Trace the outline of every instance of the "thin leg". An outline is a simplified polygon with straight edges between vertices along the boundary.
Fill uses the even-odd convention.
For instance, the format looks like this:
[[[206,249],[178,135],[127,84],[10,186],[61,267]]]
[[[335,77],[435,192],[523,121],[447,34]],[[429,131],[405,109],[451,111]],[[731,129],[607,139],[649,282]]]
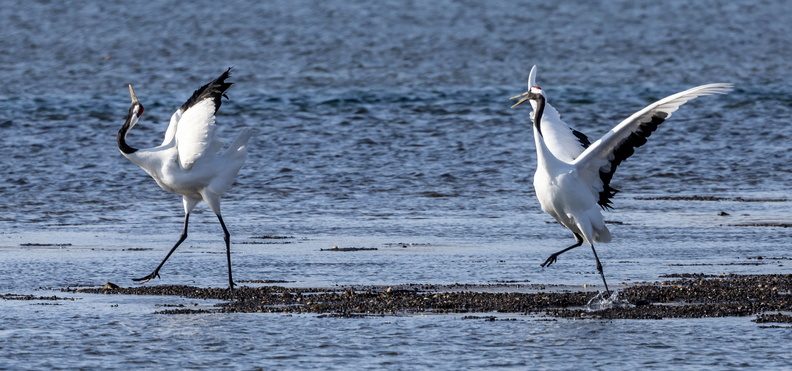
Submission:
[[[597,268],[602,278],[603,282],[605,286],[607,296],[610,297],[610,291],[606,282],[602,266],[595,250],[593,244],[591,244],[591,247],[595,257],[597,265]]]
[[[156,269],[150,274],[144,277],[140,278],[133,278],[133,281],[136,281],[142,284],[154,278],[160,278],[158,273],[161,268],[168,259],[181,243],[185,240],[187,236],[188,228],[189,213],[185,213],[185,217],[183,231],[180,238]]]
[[[576,243],[562,250],[551,255],[545,262],[541,264],[541,267],[545,267],[549,266],[554,263],[559,255],[567,251],[575,248],[581,246],[584,240],[581,236],[576,233],[574,234],[576,241]]]
[[[232,277],[231,257],[230,254],[230,234],[220,214],[217,214],[218,220],[219,220],[224,232],[224,239],[226,246],[227,259],[228,267],[229,289],[234,289],[234,283]]]

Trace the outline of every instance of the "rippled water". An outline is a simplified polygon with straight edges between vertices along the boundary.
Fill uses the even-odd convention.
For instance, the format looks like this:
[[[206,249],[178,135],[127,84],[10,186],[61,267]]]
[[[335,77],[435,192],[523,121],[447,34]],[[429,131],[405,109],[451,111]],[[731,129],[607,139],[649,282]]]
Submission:
[[[201,3],[72,3],[20,1],[5,5],[0,20],[0,291],[53,296],[52,288],[113,282],[129,286],[129,278],[149,272],[177,237],[182,220],[180,199],[159,189],[145,173],[120,155],[113,139],[129,108],[126,84],[132,83],[147,111],[128,139],[136,147],[158,145],[172,111],[196,88],[232,65],[234,85],[218,116],[224,137],[231,138],[242,126],[256,127],[248,161],[223,204],[224,217],[232,232],[236,280],[283,280],[294,286],[364,284],[522,282],[598,286],[599,280],[587,249],[566,253],[550,270],[537,267],[548,254],[572,242],[571,235],[540,212],[531,185],[535,157],[527,109],[510,109],[508,97],[523,92],[531,64],[539,65],[538,81],[567,122],[595,138],[620,120],[654,100],[705,82],[734,82],[737,89],[731,95],[699,98],[682,107],[616,174],[616,210],[607,214],[616,241],[598,249],[612,283],[654,280],[667,273],[789,273],[789,267],[788,258],[791,236],[789,229],[743,226],[790,222],[790,202],[771,201],[790,198],[792,115],[790,3],[779,1],[560,2],[408,2],[298,1]],[[788,330],[762,329],[748,318],[650,321],[545,321],[538,317],[510,316],[517,321],[464,320],[455,316],[341,319],[277,315],[151,315],[162,303],[192,303],[180,298],[75,296],[80,300],[52,302],[0,301],[0,347],[6,368],[161,366],[176,368],[228,365],[237,367],[404,368],[454,367],[563,368],[572,359],[597,367],[667,367],[772,368],[790,364]],[[223,285],[222,242],[216,219],[201,205],[192,219],[190,237],[152,284]],[[378,248],[354,253],[321,252],[332,246]],[[719,196],[725,201],[689,201],[686,196]],[[274,241],[252,238],[265,235],[290,236]],[[650,200],[645,197],[681,197],[674,200]]]

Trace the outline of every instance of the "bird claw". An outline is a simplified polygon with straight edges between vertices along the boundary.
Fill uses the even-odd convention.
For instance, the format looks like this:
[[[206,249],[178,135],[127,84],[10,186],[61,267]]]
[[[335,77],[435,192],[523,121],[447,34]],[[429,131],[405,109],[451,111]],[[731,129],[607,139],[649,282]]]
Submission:
[[[551,265],[556,262],[557,258],[557,254],[553,254],[543,263],[539,266],[543,267],[547,267]]]
[[[132,280],[137,282],[140,284],[146,283],[147,282],[154,278],[159,278],[159,276],[158,272],[154,272],[142,278],[133,278]]]

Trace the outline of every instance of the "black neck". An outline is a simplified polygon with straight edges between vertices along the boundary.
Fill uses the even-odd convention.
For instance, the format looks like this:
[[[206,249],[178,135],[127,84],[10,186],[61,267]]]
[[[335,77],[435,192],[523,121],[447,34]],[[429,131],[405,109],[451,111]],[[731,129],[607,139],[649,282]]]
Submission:
[[[535,99],[537,103],[537,107],[535,111],[534,122],[535,127],[541,136],[541,121],[545,107],[545,98],[541,95],[537,95]]]
[[[126,135],[130,128],[133,115],[135,115],[130,107],[130,111],[126,120],[126,121],[122,127],[118,132],[117,137],[117,143],[118,147],[122,153],[126,154],[130,154],[134,153],[139,150],[132,147],[127,144],[125,139]]]

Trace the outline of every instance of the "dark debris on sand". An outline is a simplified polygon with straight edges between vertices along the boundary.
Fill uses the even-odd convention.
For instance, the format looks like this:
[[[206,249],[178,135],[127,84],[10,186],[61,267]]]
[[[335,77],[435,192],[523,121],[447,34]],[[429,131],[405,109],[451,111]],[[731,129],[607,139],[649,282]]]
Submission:
[[[392,315],[438,313],[493,313],[542,314],[566,318],[635,319],[688,318],[739,316],[758,316],[756,321],[786,321],[790,317],[779,313],[792,311],[792,275],[725,275],[721,276],[685,275],[670,281],[637,284],[626,287],[620,293],[620,298],[629,302],[628,306],[592,311],[585,310],[585,305],[593,296],[593,292],[510,292],[462,289],[454,285],[409,285],[394,287],[289,288],[277,286],[251,287],[245,286],[230,290],[222,288],[202,288],[187,286],[139,286],[123,288],[86,288],[71,291],[86,293],[137,295],[163,295],[202,299],[216,299],[224,301],[211,309],[197,309],[181,308],[164,310],[156,313],[174,314],[211,312],[222,313],[313,313],[334,317],[355,317],[363,315]],[[776,316],[765,315],[771,312],[780,314]]]
[[[780,313],[768,314],[762,314],[758,315],[754,322],[761,323],[788,323],[792,324],[792,316]]]
[[[716,277],[701,275],[686,275],[686,277],[675,280],[652,284],[642,284],[629,287],[622,291],[620,297],[633,305],[623,308],[612,308],[594,312],[571,309],[550,309],[549,314],[561,317],[584,317],[614,319],[704,318],[709,317],[745,316],[757,315],[771,311],[792,311],[792,275],[725,275]]]
[[[0,299],[7,300],[13,300],[36,301],[73,301],[77,299],[69,297],[47,296],[42,296],[26,295],[9,293],[7,294],[0,294]]]

